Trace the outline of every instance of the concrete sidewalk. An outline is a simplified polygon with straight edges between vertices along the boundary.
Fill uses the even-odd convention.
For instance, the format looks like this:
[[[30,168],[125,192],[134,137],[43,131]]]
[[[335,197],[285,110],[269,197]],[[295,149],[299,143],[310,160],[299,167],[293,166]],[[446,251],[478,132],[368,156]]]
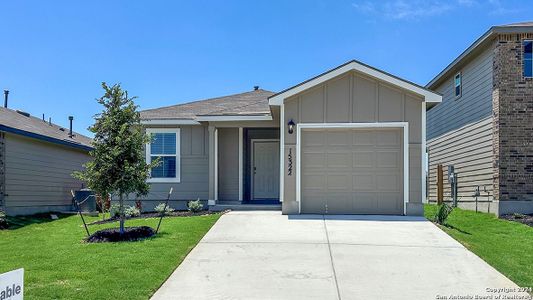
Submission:
[[[516,285],[424,218],[416,217],[374,216],[327,216],[313,215],[285,216],[278,212],[256,212],[233,212],[223,215],[197,246],[156,293],[152,299],[444,299],[437,296],[460,296],[491,295],[489,288],[516,288]]]

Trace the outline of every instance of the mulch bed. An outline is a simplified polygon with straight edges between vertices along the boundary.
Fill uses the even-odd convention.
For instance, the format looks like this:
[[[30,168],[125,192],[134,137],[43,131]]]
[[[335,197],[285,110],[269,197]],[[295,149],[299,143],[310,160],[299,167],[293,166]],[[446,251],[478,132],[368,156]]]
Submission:
[[[500,217],[500,218],[511,221],[519,222],[529,226],[533,227],[533,214],[508,214]]]
[[[155,231],[151,227],[145,226],[141,226],[139,227],[126,227],[124,234],[120,234],[119,228],[115,228],[105,229],[98,231],[89,236],[86,241],[90,243],[115,242],[130,241],[136,241],[148,238],[155,235]]]
[[[219,213],[221,212],[205,211],[196,212],[184,211],[173,211],[175,212],[165,214],[165,217],[182,217],[199,216],[215,214]],[[149,213],[143,213],[139,216],[135,217],[126,218],[126,220],[135,219],[154,218],[161,217],[160,213],[155,212],[151,212]],[[110,219],[101,220],[90,223],[87,224],[89,225],[93,225],[104,224],[112,222],[115,222],[119,220],[118,218],[108,218]]]

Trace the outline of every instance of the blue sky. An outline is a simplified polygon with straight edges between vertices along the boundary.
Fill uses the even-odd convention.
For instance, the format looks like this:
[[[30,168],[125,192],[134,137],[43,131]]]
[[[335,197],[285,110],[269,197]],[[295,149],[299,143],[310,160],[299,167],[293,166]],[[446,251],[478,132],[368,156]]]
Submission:
[[[121,83],[130,94],[138,96],[137,102],[143,109],[169,105],[200,99],[248,91],[256,84],[267,90],[278,91],[352,59],[358,60],[420,84],[425,84],[492,25],[533,20],[533,7],[529,1],[465,0],[297,1],[94,1],[1,1],[0,7],[0,88],[10,90],[10,107],[27,111],[39,117],[44,113],[56,123],[67,127],[69,114],[75,116],[75,130],[90,135],[86,129],[100,108],[94,99],[102,94],[100,82]]]

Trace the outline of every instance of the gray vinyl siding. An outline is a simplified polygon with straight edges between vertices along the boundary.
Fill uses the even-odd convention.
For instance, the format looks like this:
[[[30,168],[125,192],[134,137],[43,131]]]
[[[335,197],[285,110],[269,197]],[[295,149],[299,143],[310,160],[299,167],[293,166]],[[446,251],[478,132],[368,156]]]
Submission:
[[[199,199],[207,201],[209,190],[208,141],[208,133],[207,126],[196,126],[178,126],[180,129],[180,166],[180,182],[172,183],[150,183],[151,188],[148,196],[142,199],[143,206],[143,210],[152,210],[154,206],[161,202],[164,202],[171,187],[173,188],[173,192],[171,196],[171,204],[173,208],[184,209],[187,201]]]
[[[454,77],[457,72],[453,74],[433,90],[443,95],[443,102],[430,109],[427,113],[427,139],[429,140],[453,130],[478,121],[492,115],[492,83],[493,61],[493,47],[488,47],[467,64],[461,69],[462,77],[462,94],[460,98],[455,98],[454,87]]]
[[[218,200],[239,200],[239,128],[219,128],[218,131]]]
[[[5,203],[7,214],[27,214],[41,212],[70,210],[72,201],[70,190],[79,190],[83,184],[70,175],[75,171],[83,169],[82,165],[91,159],[86,151],[81,150],[6,133],[5,138],[5,186],[6,190]]]
[[[447,169],[448,165],[454,165],[455,171],[458,175],[458,196],[460,201],[473,200],[473,195],[476,187],[479,185],[482,191],[484,186],[493,195],[493,164],[492,140],[493,136],[492,129],[492,116],[482,120],[428,141],[429,165],[428,183],[429,185],[428,196],[429,201],[436,201],[437,193],[437,165],[442,163],[444,172],[444,196],[445,200],[450,200],[450,187]],[[483,199],[487,200],[486,193],[482,192]]]

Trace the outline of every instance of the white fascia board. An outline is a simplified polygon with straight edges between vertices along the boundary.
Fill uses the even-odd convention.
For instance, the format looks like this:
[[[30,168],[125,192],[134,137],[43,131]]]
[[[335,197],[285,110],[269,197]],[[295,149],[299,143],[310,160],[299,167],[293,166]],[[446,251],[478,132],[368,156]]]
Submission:
[[[249,121],[270,121],[272,120],[272,116],[264,115],[249,115],[247,116],[200,116],[196,117],[197,122],[198,121]]]
[[[442,102],[442,96],[418,86],[390,75],[381,71],[353,61],[339,68],[333,70],[305,83],[290,89],[274,96],[269,99],[269,104],[277,106],[281,105],[285,99],[311,88],[333,78],[354,70],[375,78],[407,90],[424,97],[425,102]]]
[[[202,125],[198,121],[190,119],[147,119],[145,120],[141,120],[141,124],[146,125]]]

